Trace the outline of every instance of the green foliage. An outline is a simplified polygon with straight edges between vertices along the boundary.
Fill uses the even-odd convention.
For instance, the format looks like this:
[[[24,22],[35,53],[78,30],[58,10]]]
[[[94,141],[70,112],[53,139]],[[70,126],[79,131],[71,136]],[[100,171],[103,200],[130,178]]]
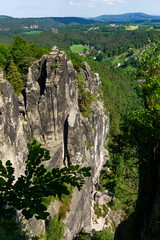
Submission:
[[[112,143],[110,143],[109,148],[111,156],[111,159],[109,163],[109,167],[110,169],[107,168],[102,171],[100,179],[100,185],[103,192],[103,189],[108,189],[110,193],[114,194],[115,198],[117,199],[110,204],[110,205],[113,210],[122,209],[124,210],[127,216],[133,212],[134,210],[136,201],[138,196],[139,176],[139,165],[135,149],[131,149],[126,145],[125,144],[127,140],[126,136],[124,136],[122,142],[117,139],[119,138],[116,137],[112,139]],[[121,133],[125,135],[125,133],[126,132]],[[124,149],[122,144],[124,144]],[[134,158],[133,156],[134,153]]]
[[[14,38],[13,45],[11,51],[14,62],[18,65],[20,62],[23,56],[24,54],[25,56],[25,57],[29,55],[28,50],[26,47],[26,43],[27,44],[25,40],[22,38],[18,36],[17,36],[15,37]]]
[[[9,65],[7,69],[7,79],[12,85],[14,89],[16,95],[19,95],[24,88],[23,82],[21,76],[21,75],[18,70],[16,66],[12,60],[11,60]]]
[[[113,210],[117,211],[123,208],[122,203],[122,201],[117,198],[115,200],[110,202],[109,204],[112,209]]]
[[[97,201],[94,205],[94,211],[97,216],[97,218],[103,217],[102,216],[102,211],[100,207],[98,202]]]
[[[123,176],[124,173],[125,180],[134,180],[127,183],[127,184],[132,191],[130,194],[134,195],[138,181],[140,180],[138,192],[139,193],[136,208],[136,214],[134,214],[134,227],[132,229],[133,235],[132,239],[138,239],[139,229],[137,230],[139,224],[142,224],[142,228],[145,233],[145,228],[142,223],[145,222],[145,226],[147,226],[147,232],[149,231],[150,219],[153,213],[153,210],[159,182],[159,171],[160,141],[160,103],[159,99],[160,93],[160,80],[159,76],[160,66],[160,37],[156,37],[154,42],[150,43],[142,53],[139,58],[136,75],[138,79],[144,81],[140,81],[141,89],[140,99],[144,102],[145,108],[141,110],[134,111],[134,113],[126,118],[123,124],[122,124],[120,133],[114,137],[113,141],[110,147],[110,151],[115,159],[115,161],[112,161],[113,172],[116,168],[116,176],[120,172],[118,189],[115,189],[115,194],[117,194],[121,197],[122,193],[120,192],[120,188],[123,187]],[[120,161],[118,165],[116,162],[117,156]],[[121,165],[124,165],[123,170],[121,172]],[[129,198],[125,200],[129,201]]]
[[[62,221],[58,219],[58,215],[54,215],[52,219],[49,222],[47,226],[46,231],[45,233],[38,236],[33,237],[32,239],[35,240],[60,240],[64,238],[65,226],[63,222],[60,222]]]
[[[4,68],[3,69],[7,66],[8,60],[9,60],[11,56],[10,51],[10,47],[8,45],[1,43],[0,44],[0,67]]]
[[[79,95],[78,102],[80,110],[80,111],[85,118],[91,119],[92,113],[92,104],[95,100],[95,98],[91,93],[90,91],[86,90],[85,91],[84,83],[85,85],[84,79],[80,73],[77,77],[78,86],[79,90]]]
[[[61,198],[60,199],[61,203],[60,201],[60,208],[58,214],[58,218],[63,220],[64,218],[65,220],[66,214],[66,213],[70,211],[70,205],[72,197],[73,191],[73,186],[69,184],[66,184],[67,188],[69,192],[69,195],[62,194]]]
[[[84,52],[89,51],[89,47],[88,46],[84,46],[81,44],[75,45],[75,44],[71,46],[70,49],[73,53],[79,53],[83,52],[86,53]]]
[[[47,240],[47,238],[46,231],[44,234],[40,234],[36,236],[34,236],[33,235],[32,240]]]
[[[103,231],[97,231],[93,230],[91,234],[88,234],[82,233],[75,239],[78,240],[114,240],[114,234],[107,230]]]
[[[90,65],[93,72],[95,72],[99,73],[101,80],[102,84],[99,88],[99,92],[104,102],[104,106],[106,110],[106,112],[107,116],[109,111],[110,123],[110,136],[116,132],[119,132],[119,127],[123,117],[132,113],[133,111],[134,110],[141,109],[143,105],[142,104],[139,100],[136,92],[137,88],[137,81],[136,81],[122,69],[113,68],[106,66],[106,64],[102,62],[99,62],[91,60],[87,60],[88,64]]]
[[[52,66],[53,68],[57,68],[57,64],[53,63]]]
[[[42,197],[43,204],[47,209],[52,201],[52,204],[57,198],[53,196],[49,196],[47,197]]]
[[[39,34],[43,31],[39,31],[35,30],[37,31],[28,31],[23,33],[29,35]]]
[[[18,67],[20,72],[21,72],[24,83],[26,81],[26,77],[28,72],[28,69],[36,59],[35,57],[31,56],[25,56],[20,59],[22,60],[19,60]]]
[[[98,231],[94,233],[93,239],[96,240],[114,240],[114,234],[107,231]]]
[[[61,169],[55,168],[48,172],[42,163],[42,162],[50,159],[50,155],[49,151],[41,147],[41,144],[34,138],[29,147],[29,152],[26,164],[25,176],[21,175],[15,182],[14,174],[14,170],[10,161],[6,161],[6,166],[3,166],[2,161],[0,161],[0,212],[2,213],[3,219],[7,219],[14,214],[12,207],[18,210],[22,210],[22,214],[28,219],[34,215],[38,219],[45,219],[50,214],[46,212],[47,208],[43,205],[43,197],[53,196],[56,197],[56,195],[60,198],[64,194],[70,195],[70,193],[66,185],[66,183],[78,188],[80,191],[84,183],[84,177],[90,176],[90,167],[79,168],[79,166],[74,166],[66,167]],[[5,208],[6,205],[11,206],[11,208]]]
[[[9,221],[5,221],[1,222],[0,227],[0,240],[28,240],[29,238],[25,232],[21,230],[21,228],[16,222],[12,220],[7,220]]]
[[[47,228],[47,240],[59,240],[63,239],[64,235],[64,223],[62,223],[62,222],[58,220],[58,216],[56,214],[51,220],[49,223],[48,227]]]
[[[104,99],[104,105],[106,109],[107,115],[109,111],[110,123],[109,146],[110,157],[110,161],[107,165],[107,168],[102,170],[100,181],[99,183],[102,191],[108,189],[110,193],[114,195],[117,200],[110,206],[114,209],[118,209],[118,205],[125,211],[126,215],[129,215],[134,209],[138,194],[139,177],[138,164],[137,156],[125,159],[125,156],[119,154],[119,149],[121,146],[118,142],[115,146],[115,136],[119,133],[125,131],[120,127],[123,122],[125,126],[125,122],[124,118],[126,115],[130,116],[134,110],[141,109],[143,108],[143,104],[139,100],[136,91],[138,86],[137,82],[122,69],[108,68],[104,63],[100,62],[100,63],[93,61],[89,60],[88,63],[90,64],[92,71],[100,73],[102,84],[99,89],[100,96]],[[136,149],[128,150],[132,154]],[[117,205],[116,202],[119,202]]]
[[[109,206],[108,208],[107,204],[103,204],[103,210],[104,214],[103,212],[103,216],[104,218],[107,214],[109,210]]]
[[[0,67],[4,70],[4,74],[8,80],[12,85],[16,94],[20,94],[24,87],[26,81],[26,77],[28,72],[28,69],[34,61],[40,58],[43,54],[48,53],[49,53],[49,48],[42,48],[37,44],[31,42],[27,43],[24,39],[18,36],[17,35],[14,39],[12,47],[8,45],[4,44],[0,44]]]
[[[103,204],[101,207],[98,202],[95,202],[93,209],[94,209],[94,212],[97,217],[98,218],[102,217],[105,218],[109,210],[109,206],[107,204]]]
[[[80,236],[75,239],[77,240],[92,240],[92,237],[90,235],[86,234],[84,234],[80,235]]]
[[[104,53],[99,53],[96,57],[96,61],[97,61],[101,62],[104,57],[105,57]]]
[[[25,47],[26,43],[26,41],[22,38],[18,36],[16,36],[15,38],[14,36],[13,49],[17,49],[22,46]]]
[[[26,80],[26,76],[28,72],[28,68],[32,63],[34,61],[42,57],[43,54],[49,53],[49,49],[45,48],[41,48],[38,44],[32,43],[31,41],[28,43],[22,38],[18,36],[17,36],[15,37],[14,38],[13,45],[11,49],[11,51],[12,57],[15,63],[23,77],[24,81]]]
[[[160,69],[160,61],[159,57],[160,51],[160,46],[159,41],[160,43],[159,36],[155,37],[153,42],[150,42],[145,49],[138,61],[137,66],[136,78],[140,81],[142,89],[142,94],[141,96],[144,102],[146,108],[150,107],[149,108],[153,107],[158,110],[159,110],[159,106],[160,102],[159,98],[160,94],[160,83],[159,79]]]
[[[68,197],[73,194],[73,186],[69,184],[65,184],[69,192],[69,195],[62,194],[61,198],[59,199],[65,204],[67,204],[68,201]]]
[[[140,57],[139,60],[136,76],[141,79],[145,80],[140,84],[142,89],[140,98],[144,101],[145,109],[140,111],[136,111],[126,119],[124,123],[121,128],[122,134],[116,137],[117,145],[119,152],[122,151],[124,156],[127,160],[132,157],[136,157],[140,161],[151,158],[156,158],[159,150],[156,146],[160,145],[159,144],[159,117],[160,103],[159,99],[160,93],[160,83],[159,78],[160,62],[159,57],[160,53],[160,49],[159,38],[155,38],[154,42],[149,44],[146,49]],[[114,153],[117,148],[113,148]]]
[[[75,69],[79,72],[80,72],[80,70],[84,68],[84,58],[74,53],[66,52],[66,53],[68,57],[72,62]]]
[[[107,189],[111,192],[113,192],[113,190],[116,184],[116,180],[112,172],[110,171],[112,170],[104,169],[106,170],[102,170],[100,178],[100,186],[102,191],[105,191],[103,190]]]
[[[27,42],[30,41],[37,43],[41,46],[49,46],[51,47],[55,45],[59,48],[68,50],[69,52],[71,45],[76,44],[89,45],[90,47],[94,46],[95,51],[101,50],[105,53],[107,57],[123,53],[131,46],[138,48],[144,47],[147,43],[147,39],[150,38],[152,39],[153,35],[157,34],[157,29],[159,28],[159,24],[153,26],[148,24],[149,25],[138,25],[140,26],[139,30],[126,31],[124,26],[117,28],[106,27],[106,24],[98,24],[99,28],[95,31],[88,31],[90,27],[89,25],[75,25],[63,27],[59,27],[58,34],[51,31],[53,30],[49,28],[53,27],[53,19],[48,18],[46,23],[44,19],[34,19],[39,22],[39,30],[43,30],[41,33],[37,34],[30,35],[26,34],[26,30],[22,30],[23,20],[28,23],[26,24],[29,26],[33,24],[33,19],[18,19],[18,24],[21,30],[7,31],[0,31],[0,38],[1,42],[12,44],[13,40],[12,39],[17,35],[24,38]],[[0,28],[3,29],[4,25],[0,22]],[[37,33],[40,31],[34,31],[34,30],[29,32]],[[5,27],[9,24],[6,20]],[[48,28],[43,26],[47,24]],[[15,29],[15,26],[11,29]],[[150,30],[152,26],[152,32]],[[91,55],[94,52],[93,49]],[[95,26],[97,26],[97,22]]]
[[[130,26],[126,26],[125,29],[126,30],[131,30],[132,31],[138,29],[138,25],[128,25]]]

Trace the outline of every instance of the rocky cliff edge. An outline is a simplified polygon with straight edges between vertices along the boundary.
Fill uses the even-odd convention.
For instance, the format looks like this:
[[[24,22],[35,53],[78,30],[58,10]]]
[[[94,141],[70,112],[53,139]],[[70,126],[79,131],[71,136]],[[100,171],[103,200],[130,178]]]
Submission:
[[[92,102],[92,115],[90,120],[82,116],[79,106],[79,92],[76,73],[72,63],[64,52],[54,47],[49,55],[45,55],[39,60],[33,63],[28,72],[26,87],[23,96],[16,96],[9,82],[5,80],[1,80],[0,87],[0,110],[3,114],[0,117],[0,155],[3,162],[10,160],[15,168],[15,174],[17,178],[24,170],[24,164],[28,153],[27,144],[34,136],[42,143],[44,147],[50,150],[51,159],[47,165],[48,168],[66,166],[79,164],[81,166],[92,166],[92,177],[87,179],[82,191],[78,192],[75,188],[71,203],[70,210],[65,219],[65,239],[71,239],[83,228],[87,227],[92,228],[92,213],[91,209],[92,203],[91,201],[102,166],[107,156],[107,152],[104,148],[104,143],[106,135],[108,131],[108,118],[105,114],[102,102],[97,99],[98,95],[97,91],[100,84],[100,80],[98,74],[93,74],[86,63],[84,67],[81,71],[85,84],[85,88],[91,92],[95,97],[96,101]]]

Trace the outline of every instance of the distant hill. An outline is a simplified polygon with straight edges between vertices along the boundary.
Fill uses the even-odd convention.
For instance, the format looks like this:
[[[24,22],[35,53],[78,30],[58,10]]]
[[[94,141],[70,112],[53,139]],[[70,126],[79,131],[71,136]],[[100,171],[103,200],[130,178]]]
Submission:
[[[0,15],[0,31],[9,31],[27,29],[43,30],[48,28],[55,27],[59,27],[68,25],[81,24],[93,24],[98,22],[115,23],[130,23],[151,22],[160,22],[160,16],[155,16],[149,15],[142,13],[125,13],[127,14],[113,15],[102,15],[91,19],[87,19],[78,17],[52,17],[32,18],[16,18],[8,16],[2,15]]]
[[[0,18],[12,18],[12,17],[4,15],[0,15]]]
[[[142,13],[125,13],[127,14],[111,15],[102,15],[95,18],[93,19],[103,22],[138,22],[159,20],[160,22],[160,16],[155,16]]]
[[[56,22],[65,24],[65,25],[77,23],[80,24],[92,24],[96,22],[95,20],[91,20],[83,18],[75,17],[53,17],[52,19]]]
[[[53,27],[63,26],[67,25],[76,24],[91,24],[96,22],[96,20],[92,20],[76,17],[53,17],[35,18],[15,18],[7,16],[0,15],[0,29],[1,31],[6,30],[10,30],[29,29],[43,29]]]

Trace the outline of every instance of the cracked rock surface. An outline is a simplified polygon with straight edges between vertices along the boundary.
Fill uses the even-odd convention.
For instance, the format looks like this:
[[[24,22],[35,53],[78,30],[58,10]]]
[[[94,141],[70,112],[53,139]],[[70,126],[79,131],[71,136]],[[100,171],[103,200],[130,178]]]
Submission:
[[[51,160],[46,164],[47,168],[60,167],[79,164],[81,166],[92,166],[92,177],[87,179],[82,191],[75,190],[71,202],[70,211],[67,215],[65,221],[65,239],[71,239],[83,228],[87,226],[91,226],[91,205],[92,207],[91,199],[93,190],[108,152],[104,148],[104,142],[108,129],[109,122],[104,110],[102,103],[97,100],[92,106],[92,118],[89,120],[81,115],[78,104],[78,87],[76,75],[73,65],[64,52],[54,47],[49,55],[45,55],[39,60],[33,63],[29,69],[24,96],[15,96],[13,89],[6,80],[2,80],[0,84],[0,110],[3,114],[0,117],[0,154],[3,161],[10,159],[15,169],[16,178],[24,172],[24,163],[28,153],[27,146],[28,142],[34,137],[38,139],[46,149],[50,150]],[[85,88],[90,91],[95,97],[99,96],[97,92],[100,81],[98,74],[93,74],[86,63],[84,69],[82,70],[85,83]]]

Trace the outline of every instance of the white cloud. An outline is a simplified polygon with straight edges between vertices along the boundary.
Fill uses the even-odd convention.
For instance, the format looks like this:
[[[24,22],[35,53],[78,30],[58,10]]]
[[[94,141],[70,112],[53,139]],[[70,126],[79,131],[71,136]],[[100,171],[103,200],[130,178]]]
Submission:
[[[82,3],[76,2],[69,2],[70,5],[73,6],[79,7],[81,4]]]
[[[119,3],[123,3],[126,1],[124,0],[87,0],[89,1],[83,0],[73,0],[69,2],[70,5],[74,7],[84,7],[95,8],[100,6],[100,5],[104,6],[105,5],[113,6]]]
[[[118,2],[122,3],[126,3],[125,2],[124,0],[118,0]]]
[[[109,5],[114,5],[115,3],[114,2],[116,1],[112,0],[103,0],[101,1]]]
[[[88,0],[94,4],[99,3],[104,3],[108,5],[115,5],[117,3],[124,3],[124,0]]]

